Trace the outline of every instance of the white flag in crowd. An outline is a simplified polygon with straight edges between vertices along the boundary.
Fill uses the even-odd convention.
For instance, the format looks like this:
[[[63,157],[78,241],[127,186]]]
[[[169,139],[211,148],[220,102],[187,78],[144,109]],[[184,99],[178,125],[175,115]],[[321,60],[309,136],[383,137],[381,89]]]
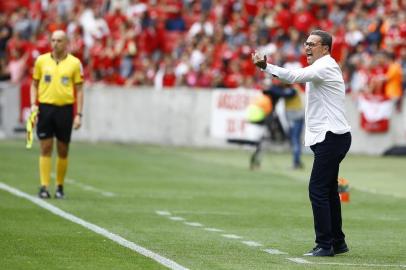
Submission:
[[[389,119],[392,114],[394,107],[394,102],[391,100],[385,100],[373,98],[371,98],[360,95],[358,101],[359,110],[363,113],[366,120],[370,122],[374,122],[379,121],[385,119]]]

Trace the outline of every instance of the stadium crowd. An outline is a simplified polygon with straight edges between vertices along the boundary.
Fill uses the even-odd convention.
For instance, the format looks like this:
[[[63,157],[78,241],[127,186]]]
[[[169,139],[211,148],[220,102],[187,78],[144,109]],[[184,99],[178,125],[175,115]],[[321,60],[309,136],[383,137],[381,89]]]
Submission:
[[[332,55],[342,68],[348,92],[368,92],[382,97],[400,99],[406,84],[406,0],[336,0],[303,0],[299,1],[287,0],[79,0],[16,0],[0,2],[0,78],[14,82],[23,82],[31,78],[31,68],[36,57],[49,50],[49,34],[56,29],[64,29],[70,38],[70,51],[84,63],[85,76],[88,82],[100,82],[117,85],[166,87],[185,86],[193,88],[261,88],[263,73],[257,71],[251,61],[251,53],[254,48],[268,53],[271,62],[288,67],[299,67],[307,65],[302,46],[304,39],[312,29],[320,28],[329,32],[334,36]]]

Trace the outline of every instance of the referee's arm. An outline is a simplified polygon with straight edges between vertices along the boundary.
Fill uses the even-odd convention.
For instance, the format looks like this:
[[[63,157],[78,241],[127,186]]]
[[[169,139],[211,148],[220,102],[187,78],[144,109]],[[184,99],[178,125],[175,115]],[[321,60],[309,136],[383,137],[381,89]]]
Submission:
[[[77,108],[75,117],[74,118],[73,128],[75,129],[79,129],[81,126],[82,121],[83,105],[84,94],[83,93],[83,83],[79,83],[81,84],[75,84],[76,96],[76,108]]]
[[[30,99],[31,111],[38,109],[37,103],[38,93],[39,80],[32,79],[32,82],[30,88]]]

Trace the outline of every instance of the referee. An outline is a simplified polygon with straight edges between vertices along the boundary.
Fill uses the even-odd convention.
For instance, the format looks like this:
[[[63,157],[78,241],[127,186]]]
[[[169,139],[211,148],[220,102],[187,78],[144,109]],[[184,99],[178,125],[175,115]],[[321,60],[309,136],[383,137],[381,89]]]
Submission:
[[[41,186],[38,196],[45,199],[50,197],[49,190],[54,140],[56,137],[56,145],[58,156],[56,162],[56,187],[55,198],[60,199],[64,199],[64,180],[68,164],[68,156],[69,144],[71,139],[72,127],[76,129],[80,128],[83,108],[83,70],[80,60],[67,52],[68,40],[66,33],[60,29],[52,33],[51,40],[52,52],[40,55],[36,60],[33,72],[33,78],[30,90],[31,110],[34,111],[38,110],[37,129],[37,135],[40,141],[40,147],[39,170]],[[76,101],[76,114],[74,115],[73,105]]]

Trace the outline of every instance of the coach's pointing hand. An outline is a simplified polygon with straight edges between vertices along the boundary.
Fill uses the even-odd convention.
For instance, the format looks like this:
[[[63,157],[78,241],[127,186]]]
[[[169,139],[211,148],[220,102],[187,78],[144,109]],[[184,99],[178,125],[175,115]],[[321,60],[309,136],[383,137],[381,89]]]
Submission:
[[[267,58],[264,54],[257,51],[255,51],[252,55],[252,60],[255,65],[262,69],[265,69],[267,65]]]

